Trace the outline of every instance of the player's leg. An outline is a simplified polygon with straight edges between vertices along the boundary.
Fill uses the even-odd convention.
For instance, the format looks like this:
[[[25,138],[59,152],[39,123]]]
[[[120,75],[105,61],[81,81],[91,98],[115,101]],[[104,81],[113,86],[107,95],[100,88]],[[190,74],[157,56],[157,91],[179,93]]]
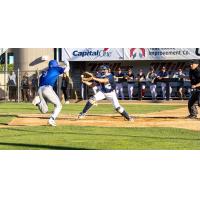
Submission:
[[[118,99],[119,97],[119,85],[120,84],[116,83],[116,93]]]
[[[97,86],[94,86],[92,89],[95,95],[96,94],[97,94],[98,89]]]
[[[121,99],[124,100],[123,85],[121,82],[120,86],[119,90],[120,88],[120,91]]]
[[[78,119],[80,119],[84,118],[86,114],[97,101],[105,99],[105,97],[104,93],[103,93],[101,91],[97,92],[94,96],[90,97],[90,98],[87,102],[81,113],[78,115]]]
[[[150,85],[150,90],[152,98],[153,101],[154,97],[153,85]]]
[[[54,104],[54,110],[49,120],[49,124],[53,126],[56,126],[55,120],[58,116],[62,108],[62,105],[59,98],[55,92],[52,87],[48,86],[50,87],[45,87],[43,90],[43,95],[50,103]]]
[[[38,95],[40,96],[36,96],[32,102],[33,105],[37,106],[41,113],[47,113],[48,111],[48,107],[46,102],[43,96],[43,91],[44,87],[40,87],[38,91]]]
[[[133,117],[129,116],[129,115],[122,106],[120,106],[117,96],[114,90],[113,92],[105,94],[106,98],[111,102],[117,112],[121,114],[125,119],[129,121],[133,121]]]
[[[193,92],[188,102],[188,108],[190,115],[189,114],[188,118],[197,118],[198,111],[196,105],[195,104],[198,100],[198,93],[197,92]]]
[[[161,87],[162,91],[163,99],[166,99],[166,84],[165,83],[161,83]]]
[[[92,88],[94,95],[97,94],[98,90],[99,91],[97,86],[95,86]],[[98,105],[96,101],[94,104],[96,107]]]
[[[132,84],[128,84],[128,90],[129,100],[132,100],[132,94],[131,87],[132,89]]]
[[[156,88],[157,88],[156,84],[153,84],[153,97],[155,101],[157,97],[157,93]]]
[[[142,84],[142,90],[141,94],[142,92],[142,97],[146,96],[145,95],[145,88],[146,88],[145,84]]]

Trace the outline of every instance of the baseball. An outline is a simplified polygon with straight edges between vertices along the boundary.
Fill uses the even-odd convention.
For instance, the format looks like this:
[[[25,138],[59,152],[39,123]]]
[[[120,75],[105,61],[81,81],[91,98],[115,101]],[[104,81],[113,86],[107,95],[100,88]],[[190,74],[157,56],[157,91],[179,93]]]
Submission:
[[[85,75],[81,75],[81,78],[85,77],[83,76]]]

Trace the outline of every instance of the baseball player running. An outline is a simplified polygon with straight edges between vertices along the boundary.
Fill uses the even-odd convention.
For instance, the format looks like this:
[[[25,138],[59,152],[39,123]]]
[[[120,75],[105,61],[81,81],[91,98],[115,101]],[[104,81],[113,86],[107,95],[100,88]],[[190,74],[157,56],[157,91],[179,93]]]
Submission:
[[[129,116],[129,115],[122,106],[120,106],[115,90],[116,85],[114,79],[113,75],[110,72],[109,74],[109,70],[108,66],[103,65],[102,67],[101,65],[101,76],[100,78],[92,77],[92,79],[100,84],[100,89],[95,95],[90,98],[83,109],[83,111],[78,115],[78,119],[80,119],[84,118],[89,109],[94,105],[94,103],[100,100],[102,100],[106,98],[108,100],[112,103],[116,111],[122,115],[126,120],[131,121],[133,120],[133,117]],[[89,87],[93,87],[94,82],[84,81],[83,79],[83,83],[89,86]]]
[[[59,114],[62,108],[62,105],[59,98],[55,92],[54,92],[53,88],[56,82],[56,81],[60,74],[67,73],[69,70],[69,64],[68,62],[66,68],[60,67],[57,62],[56,60],[51,60],[49,63],[47,71],[44,71],[41,76],[40,79],[39,87],[38,92],[38,96],[35,97],[32,103],[33,105],[37,106],[42,113],[47,113],[48,111],[47,101],[53,104],[54,104],[54,110],[49,120],[48,119],[48,124],[52,126],[56,126],[56,124],[55,120]]]

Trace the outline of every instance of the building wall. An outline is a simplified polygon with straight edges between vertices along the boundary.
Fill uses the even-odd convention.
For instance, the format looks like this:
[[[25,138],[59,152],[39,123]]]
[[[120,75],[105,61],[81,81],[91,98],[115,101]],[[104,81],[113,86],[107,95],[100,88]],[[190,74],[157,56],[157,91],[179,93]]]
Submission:
[[[19,69],[24,71],[28,70],[27,71],[39,70],[44,68],[48,65],[48,61],[52,59],[54,59],[54,49],[52,48],[14,48],[11,50],[14,54],[15,58],[14,63],[15,69]],[[42,56],[47,56],[48,58],[48,60],[46,61],[42,61]]]

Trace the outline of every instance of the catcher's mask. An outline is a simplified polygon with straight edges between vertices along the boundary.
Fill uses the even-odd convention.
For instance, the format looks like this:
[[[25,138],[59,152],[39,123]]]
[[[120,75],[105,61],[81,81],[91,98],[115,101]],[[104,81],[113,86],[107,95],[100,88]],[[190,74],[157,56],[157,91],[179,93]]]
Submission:
[[[49,61],[49,65],[48,63],[49,68],[56,67],[58,67],[59,66],[57,61],[56,60],[53,60]]]
[[[108,72],[107,69],[108,71],[108,66],[105,65],[101,66],[101,69],[100,67],[102,75],[104,75]]]

